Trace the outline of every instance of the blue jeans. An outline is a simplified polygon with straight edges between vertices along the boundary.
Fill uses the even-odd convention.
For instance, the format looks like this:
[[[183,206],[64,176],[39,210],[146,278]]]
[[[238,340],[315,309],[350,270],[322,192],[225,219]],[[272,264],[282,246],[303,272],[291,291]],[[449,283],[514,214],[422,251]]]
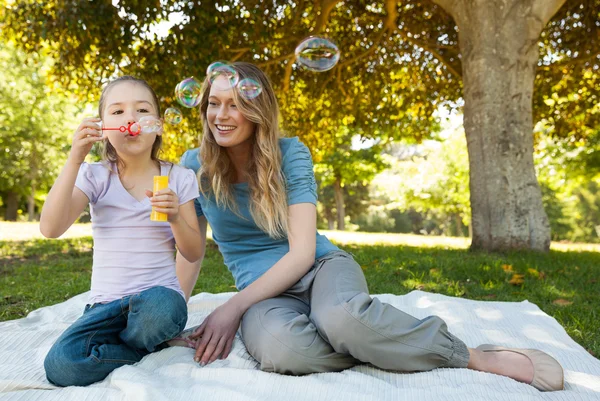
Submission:
[[[163,343],[179,334],[185,327],[187,320],[187,305],[183,297],[176,291],[163,287],[155,287],[105,304],[86,305],[83,315],[60,336],[47,355],[44,364],[47,379],[53,384],[59,386],[85,386],[104,379],[116,368],[138,362],[147,354],[167,347]]]

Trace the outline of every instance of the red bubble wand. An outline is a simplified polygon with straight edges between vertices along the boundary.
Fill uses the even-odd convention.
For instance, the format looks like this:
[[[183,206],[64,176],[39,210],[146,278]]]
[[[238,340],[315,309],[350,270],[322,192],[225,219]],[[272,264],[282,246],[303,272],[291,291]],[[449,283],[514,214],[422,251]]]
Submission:
[[[130,123],[126,126],[121,126],[118,128],[113,128],[103,127],[102,130],[117,130],[123,133],[127,131],[130,135],[135,136],[139,135],[141,132],[141,128],[138,122],[133,122],[131,123]]]

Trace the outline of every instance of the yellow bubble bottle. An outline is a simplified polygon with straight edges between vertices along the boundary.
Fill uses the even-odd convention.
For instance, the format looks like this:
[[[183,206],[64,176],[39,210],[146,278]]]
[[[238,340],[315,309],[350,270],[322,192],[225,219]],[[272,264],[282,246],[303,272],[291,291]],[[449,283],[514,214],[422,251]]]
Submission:
[[[168,176],[153,176],[153,193],[155,194],[160,190],[168,188]],[[166,222],[167,220],[167,214],[158,212],[156,212],[154,207],[152,207],[152,211],[150,217],[151,221]]]

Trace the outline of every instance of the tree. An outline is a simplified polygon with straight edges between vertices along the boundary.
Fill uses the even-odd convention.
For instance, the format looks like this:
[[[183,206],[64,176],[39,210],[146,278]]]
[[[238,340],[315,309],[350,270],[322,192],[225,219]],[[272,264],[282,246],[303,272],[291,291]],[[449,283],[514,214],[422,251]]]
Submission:
[[[470,214],[468,176],[468,159],[464,132],[460,129],[447,129],[439,140],[426,141],[419,145],[408,146],[400,144],[394,144],[386,150],[385,156],[392,168],[377,176],[372,184],[372,192],[374,199],[388,199],[386,209],[405,214],[405,218],[409,217],[408,212],[418,213],[432,223],[436,222],[436,227],[445,234],[462,236],[466,234],[462,227],[468,227],[470,233]]]
[[[338,230],[345,230],[345,218],[347,214],[356,218],[368,205],[365,200],[368,196],[368,183],[387,166],[381,155],[383,144],[379,143],[364,149],[352,149],[351,142],[352,132],[346,128],[342,128],[342,132],[332,139],[335,144],[334,148],[319,156],[315,165],[315,172],[319,187],[319,199],[323,207],[329,229],[332,229],[333,216],[332,209],[336,210],[335,220]]]
[[[578,131],[593,118],[585,110],[599,90],[586,75],[596,76],[599,60],[598,27],[600,0],[422,0],[361,2],[332,0],[271,2],[224,0],[210,8],[205,3],[122,0],[114,7],[108,2],[76,2],[55,0],[46,2],[22,1],[4,10],[2,34],[10,37],[32,52],[46,45],[57,49],[60,57],[55,72],[62,85],[85,81],[101,82],[117,70],[132,73],[144,72],[161,93],[170,93],[179,79],[200,73],[208,63],[217,59],[254,61],[269,71],[280,95],[288,131],[299,136],[313,149],[329,148],[330,127],[347,126],[367,138],[406,139],[417,141],[429,137],[434,127],[433,111],[440,105],[464,98],[465,127],[470,161],[473,247],[494,250],[517,248],[548,249],[550,233],[533,167],[532,117],[541,118],[548,113],[548,87],[560,82],[564,74],[587,87],[567,105],[552,111],[552,122]],[[301,69],[295,61],[294,49],[303,37],[320,34],[333,38],[344,53],[336,68],[318,75]],[[150,28],[170,18],[177,21],[167,37],[154,37]],[[567,123],[576,110],[583,120],[577,124]]]
[[[77,108],[64,97],[52,95],[45,81],[44,70],[48,68],[48,59],[41,56],[28,56],[6,43],[0,51],[0,114],[0,147],[2,154],[0,161],[0,194],[6,205],[5,220],[16,220],[21,197],[27,197],[29,220],[35,219],[36,196],[49,190],[52,181],[67,155],[68,147],[64,146],[77,124],[74,120]]]

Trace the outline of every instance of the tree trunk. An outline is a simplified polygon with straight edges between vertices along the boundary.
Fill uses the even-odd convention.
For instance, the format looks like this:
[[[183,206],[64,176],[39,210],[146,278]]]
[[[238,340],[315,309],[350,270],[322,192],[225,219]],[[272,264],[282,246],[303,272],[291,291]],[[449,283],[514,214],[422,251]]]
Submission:
[[[35,183],[31,183],[31,193],[28,197],[28,221],[31,222],[36,220],[35,209],[35,193],[36,189],[35,187]]]
[[[328,230],[334,230],[335,219],[333,215],[332,209],[328,207],[324,204],[324,212],[326,220],[327,220]]]
[[[341,185],[341,177],[336,175],[336,179],[334,183],[334,193],[336,205],[337,213],[337,229],[342,231],[345,230],[345,224],[344,220],[345,216],[345,211],[343,193],[343,189]]]
[[[459,43],[462,60],[464,99],[464,126],[468,145],[473,234],[471,248],[495,251],[521,248],[548,251],[550,242],[550,226],[542,204],[541,193],[535,174],[533,156],[532,96],[537,63],[539,56],[538,41],[543,28],[566,0],[434,0],[453,16],[459,28]]]
[[[8,221],[16,221],[17,219],[18,203],[19,199],[17,193],[10,191],[6,195],[6,200],[5,198],[6,203],[5,220]]]
[[[463,226],[461,217],[459,213],[455,213],[454,215],[456,227],[456,235],[459,237],[464,237]]]

